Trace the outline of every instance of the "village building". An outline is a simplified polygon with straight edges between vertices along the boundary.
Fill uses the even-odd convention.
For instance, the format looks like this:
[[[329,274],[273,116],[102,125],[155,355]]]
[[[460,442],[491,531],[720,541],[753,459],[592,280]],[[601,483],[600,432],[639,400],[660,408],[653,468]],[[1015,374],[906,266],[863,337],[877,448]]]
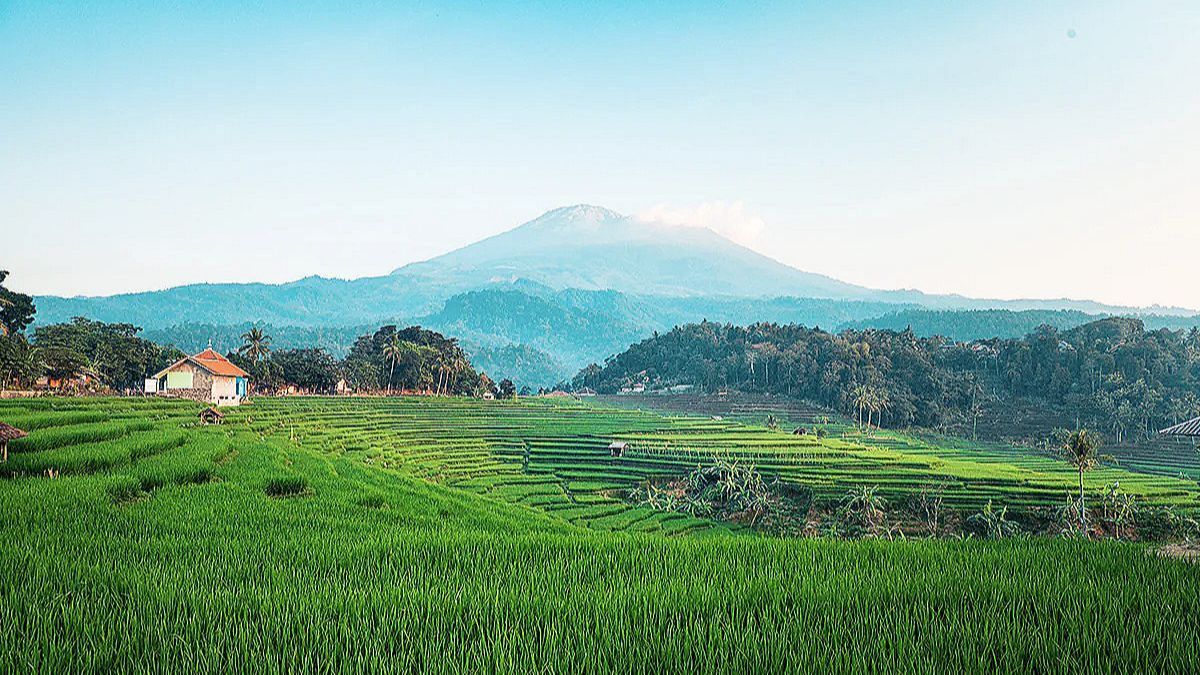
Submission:
[[[223,406],[239,405],[247,394],[248,374],[210,347],[196,355],[183,358],[159,372],[152,378],[156,395],[188,399]]]

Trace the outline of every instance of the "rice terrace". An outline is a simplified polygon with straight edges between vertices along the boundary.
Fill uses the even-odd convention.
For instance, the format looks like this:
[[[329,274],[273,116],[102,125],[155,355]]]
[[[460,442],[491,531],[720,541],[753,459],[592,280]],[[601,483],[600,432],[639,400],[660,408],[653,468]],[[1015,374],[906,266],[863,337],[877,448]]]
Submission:
[[[3,670],[136,670],[639,671],[654,663],[684,664],[698,672],[798,669],[1082,670],[1118,660],[1133,670],[1185,670],[1200,657],[1200,574],[1195,564],[1159,557],[1145,545],[1057,538],[940,538],[917,532],[849,541],[834,536],[784,537],[759,534],[746,522],[731,522],[643,504],[628,497],[640,485],[715,461],[751,463],[785,484],[811,490],[808,501],[834,501],[853,484],[876,486],[898,504],[932,484],[944,485],[947,512],[976,513],[991,499],[1031,508],[1054,506],[1073,484],[1072,471],[1048,460],[978,455],[975,450],[933,447],[895,434],[869,438],[831,423],[830,434],[801,436],[737,422],[624,410],[562,399],[491,401],[445,398],[260,398],[229,411],[222,424],[199,425],[196,403],[154,399],[31,399],[0,402],[0,415],[32,433],[13,444],[0,497],[5,510]],[[1194,514],[1200,494],[1194,481],[1107,469],[1087,477],[1096,487],[1116,480],[1147,504]],[[620,458],[606,448],[613,437],[630,443]]]

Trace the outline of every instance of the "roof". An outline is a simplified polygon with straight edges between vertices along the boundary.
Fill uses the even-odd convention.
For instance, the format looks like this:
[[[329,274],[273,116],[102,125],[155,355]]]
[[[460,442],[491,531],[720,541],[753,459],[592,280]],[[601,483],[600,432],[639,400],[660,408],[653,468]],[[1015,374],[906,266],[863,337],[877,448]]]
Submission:
[[[616,448],[623,448],[628,447],[628,443],[621,441],[615,441],[611,443],[607,446],[611,449]]]
[[[223,418],[224,414],[216,408],[211,406],[204,409],[200,412],[200,416],[209,415],[214,415]]]
[[[186,362],[190,362],[215,375],[233,377],[249,377],[246,372],[210,347],[193,356],[187,356],[172,364],[155,375],[155,379],[161,378],[169,371]]]
[[[1200,437],[1200,417],[1181,423],[1158,432],[1162,435],[1184,436],[1195,437]]]
[[[6,442],[26,437],[28,435],[25,431],[4,423],[0,421],[0,441]]]

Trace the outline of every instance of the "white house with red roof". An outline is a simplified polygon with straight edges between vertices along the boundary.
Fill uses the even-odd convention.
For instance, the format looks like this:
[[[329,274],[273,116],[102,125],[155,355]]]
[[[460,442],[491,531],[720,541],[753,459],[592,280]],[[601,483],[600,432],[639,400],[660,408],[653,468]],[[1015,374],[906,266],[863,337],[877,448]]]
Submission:
[[[225,406],[239,405],[246,395],[247,390],[248,374],[226,358],[209,347],[198,354],[184,357],[156,374],[153,378],[156,382],[156,393],[162,396],[183,398]]]

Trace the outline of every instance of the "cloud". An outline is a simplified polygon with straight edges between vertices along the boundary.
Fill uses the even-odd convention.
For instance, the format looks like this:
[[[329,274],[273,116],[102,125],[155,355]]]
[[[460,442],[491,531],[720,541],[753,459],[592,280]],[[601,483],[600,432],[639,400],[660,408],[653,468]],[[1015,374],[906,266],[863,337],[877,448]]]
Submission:
[[[745,246],[751,246],[758,241],[766,227],[764,220],[759,216],[746,212],[744,203],[740,200],[731,202],[717,201],[705,202],[692,207],[681,207],[666,203],[659,204],[636,214],[638,220],[677,226],[707,228]]]

